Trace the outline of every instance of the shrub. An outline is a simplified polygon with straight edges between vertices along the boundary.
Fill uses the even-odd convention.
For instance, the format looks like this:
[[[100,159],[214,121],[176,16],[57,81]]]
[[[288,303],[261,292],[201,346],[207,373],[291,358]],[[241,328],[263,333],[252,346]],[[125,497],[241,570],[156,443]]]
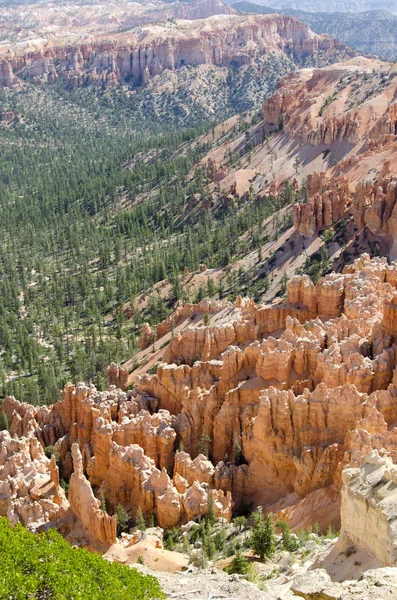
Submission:
[[[336,537],[338,537],[339,533],[332,525],[333,524],[330,524],[327,529],[327,531],[324,537],[326,539],[333,539]]]
[[[227,534],[226,530],[222,528],[218,531],[217,531],[213,537],[214,542],[216,550],[220,553],[222,551],[225,545]]]
[[[47,446],[45,449],[45,453],[47,457],[47,458],[51,458],[52,455],[54,455],[57,462],[60,460],[60,455],[58,451],[56,450],[55,450],[54,446]]]
[[[48,600],[118,600],[140,600],[165,599],[165,595],[162,591],[156,578],[142,575],[135,570],[123,565],[106,561],[100,555],[92,553],[80,548],[73,548],[53,529],[46,533],[32,534],[19,524],[12,528],[6,518],[0,518],[0,545],[1,549],[0,574],[0,598],[12,598],[20,600],[30,598],[42,598]]]
[[[151,375],[155,375],[157,372],[157,368],[158,370],[159,363],[156,363],[150,367],[147,371],[147,373]],[[167,342],[164,344],[166,345],[169,343]]]
[[[278,129],[279,131],[283,131],[284,129],[284,114],[282,113],[279,118],[278,123]]]
[[[198,550],[191,553],[190,560],[189,562],[195,566],[201,569],[207,568],[208,564],[208,560],[206,555],[202,549]]]
[[[198,447],[200,454],[202,454],[207,458],[208,458],[209,452],[209,444],[210,444],[212,440],[211,439],[208,435],[203,433],[200,438]]]
[[[180,534],[180,530],[177,526],[165,532],[164,541],[164,548],[168,550],[174,550],[179,538]]]
[[[238,550],[232,561],[231,566],[225,569],[229,574],[237,573],[235,574],[247,574],[251,572],[251,567],[249,562],[247,558],[240,553],[242,552]]]
[[[210,536],[205,536],[203,540],[203,550],[206,556],[209,560],[211,560],[215,557],[216,551],[216,547],[214,541],[214,539]]]
[[[246,517],[242,515],[243,516],[239,516],[234,519],[233,522],[236,527],[238,527],[239,533],[240,533],[245,529],[246,529],[248,522]]]

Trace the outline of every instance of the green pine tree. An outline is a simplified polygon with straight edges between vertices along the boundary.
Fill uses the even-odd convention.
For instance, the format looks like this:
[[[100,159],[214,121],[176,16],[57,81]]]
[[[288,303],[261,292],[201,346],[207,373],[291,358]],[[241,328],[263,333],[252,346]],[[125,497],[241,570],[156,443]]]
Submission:
[[[142,532],[146,530],[146,523],[143,514],[142,509],[139,507],[136,514],[135,523],[135,529],[138,530],[142,531]]]
[[[119,535],[123,532],[127,532],[128,530],[128,526],[130,518],[127,512],[124,507],[120,504],[118,504],[116,508],[116,514],[115,512],[116,519],[117,535]]]
[[[259,509],[253,514],[254,526],[252,530],[250,541],[253,552],[262,559],[265,557],[269,557],[273,555],[276,549],[276,538],[274,528],[274,522],[273,515],[270,514],[265,518],[261,509]]]
[[[251,569],[250,568],[250,564],[247,558],[241,554],[241,550],[237,550],[235,555],[230,566],[227,570],[229,574],[234,574],[232,573],[240,574],[244,575],[249,573]]]
[[[282,531],[282,541],[283,549],[289,552],[292,552],[297,550],[299,546],[298,541],[292,536],[291,529],[288,523],[284,521],[280,520],[276,524]]]
[[[8,419],[6,414],[3,409],[0,414],[0,431],[8,430],[9,426]]]

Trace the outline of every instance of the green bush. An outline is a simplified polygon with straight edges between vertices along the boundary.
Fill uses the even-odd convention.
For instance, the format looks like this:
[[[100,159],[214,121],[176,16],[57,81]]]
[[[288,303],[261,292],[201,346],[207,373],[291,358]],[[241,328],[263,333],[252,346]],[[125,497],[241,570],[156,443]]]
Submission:
[[[143,514],[142,509],[139,507],[136,514],[135,521],[135,529],[138,530],[142,531],[142,532],[146,530],[146,523]]]
[[[275,524],[282,530],[282,541],[283,549],[290,552],[293,552],[297,550],[299,546],[298,540],[292,536],[291,529],[288,523],[284,521],[280,520]]]
[[[231,566],[225,569],[229,574],[237,573],[235,574],[247,574],[251,572],[251,568],[250,564],[248,560],[245,556],[240,553],[242,552],[238,550],[232,561]]]
[[[51,445],[52,446],[47,446],[45,449],[45,453],[47,457],[47,458],[51,458],[52,455],[54,455],[57,462],[60,460],[60,453]]]
[[[224,549],[225,543],[227,538],[227,534],[226,530],[222,528],[218,531],[217,531],[213,537],[214,543],[217,551],[220,552]]]
[[[202,548],[206,556],[209,560],[213,560],[215,556],[216,552],[216,547],[213,538],[210,536],[205,536],[203,540]]]
[[[0,573],[0,598],[16,600],[25,600],[29,598],[52,600],[116,600],[145,600],[166,598],[157,581],[153,576],[143,576],[135,570],[120,564],[107,562],[100,555],[91,553],[86,550],[69,546],[59,533],[54,530],[40,534],[32,534],[19,524],[12,528],[6,518],[0,518],[0,546],[1,550]]]

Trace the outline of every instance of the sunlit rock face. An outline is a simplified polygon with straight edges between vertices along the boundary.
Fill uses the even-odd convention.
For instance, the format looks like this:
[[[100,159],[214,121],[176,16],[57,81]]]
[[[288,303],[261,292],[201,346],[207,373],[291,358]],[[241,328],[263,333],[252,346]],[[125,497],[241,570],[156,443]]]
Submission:
[[[354,55],[344,44],[325,35],[316,35],[303,23],[289,16],[274,15],[241,16],[233,15],[225,15],[202,20],[178,21],[165,25],[148,25],[131,29],[126,33],[108,34],[105,40],[101,34],[87,38],[86,32],[74,39],[72,33],[64,42],[61,35],[52,39],[34,40],[30,47],[29,43],[22,45],[5,44],[0,54],[0,85],[13,86],[21,76],[51,82],[59,76],[72,86],[94,83],[113,85],[121,81],[146,82],[167,69],[176,69],[184,65],[208,65],[225,66],[246,64],[258,54],[277,53],[294,54],[298,62],[321,53],[331,55],[339,52]],[[208,10],[219,12],[214,6]],[[232,11],[229,6],[224,12]]]
[[[397,274],[397,264],[363,256],[341,274],[329,274],[315,285],[304,275],[289,280],[287,297],[272,306],[257,305],[251,300],[239,297],[234,305],[217,303],[212,312],[213,325],[190,325],[173,337],[155,374],[139,376],[135,388],[126,392],[111,384],[105,393],[84,384],[65,386],[62,400],[51,407],[32,407],[7,397],[3,406],[9,420],[11,436],[4,432],[2,485],[15,487],[17,500],[2,500],[2,514],[6,514],[12,504],[16,520],[27,521],[16,509],[17,503],[34,504],[26,477],[9,472],[10,465],[22,455],[52,482],[60,497],[57,507],[66,501],[59,490],[57,466],[43,454],[43,448],[53,444],[60,457],[60,475],[86,488],[88,479],[95,495],[85,504],[92,507],[92,521],[77,505],[73,491],[70,505],[77,517],[95,532],[97,527],[107,536],[113,535],[113,523],[98,520],[98,498],[103,495],[110,515],[120,503],[134,516],[139,507],[148,519],[154,513],[161,527],[168,528],[206,513],[212,505],[217,516],[229,519],[233,508],[243,501],[287,511],[292,523],[295,509],[301,523],[337,521],[342,482],[341,473],[344,467],[359,467],[370,449],[382,449],[394,460],[397,456],[397,423],[396,330],[394,314]],[[59,515],[40,514],[29,520],[58,519]],[[110,373],[119,372],[114,364]]]

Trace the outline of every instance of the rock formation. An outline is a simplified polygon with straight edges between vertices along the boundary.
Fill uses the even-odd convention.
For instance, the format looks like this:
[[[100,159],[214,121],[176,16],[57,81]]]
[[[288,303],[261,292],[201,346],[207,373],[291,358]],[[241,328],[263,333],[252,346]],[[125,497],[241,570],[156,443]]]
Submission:
[[[116,542],[116,518],[110,516],[100,508],[99,501],[95,498],[90,484],[84,475],[83,470],[82,459],[78,444],[74,443],[72,446],[73,466],[74,470],[70,480],[68,498],[72,512],[79,518],[83,526],[94,539],[104,544],[110,545]]]
[[[271,306],[257,305],[251,300],[238,298],[235,305],[214,303],[214,325],[190,325],[172,338],[156,374],[139,376],[135,389],[125,392],[111,384],[105,393],[83,384],[66,386],[62,400],[51,407],[35,408],[7,397],[3,406],[11,426],[7,444],[21,444],[43,455],[43,446],[54,445],[60,457],[61,476],[71,480],[71,509],[96,540],[111,541],[113,522],[102,515],[85,479],[84,471],[98,498],[102,493],[111,514],[120,502],[134,516],[139,506],[147,518],[154,512],[161,527],[167,528],[206,513],[211,503],[217,515],[230,519],[233,501],[237,507],[242,499],[270,507],[289,498],[287,513],[293,522],[295,506],[301,524],[321,519],[325,525],[336,516],[344,467],[360,467],[370,449],[381,449],[397,462],[397,374],[397,332],[393,310],[397,281],[397,264],[363,256],[341,274],[329,274],[314,286],[305,275],[289,281],[287,297]],[[56,480],[56,470],[44,457],[38,464]],[[79,487],[88,493],[84,509],[77,500]],[[191,315],[192,305],[177,308],[179,315]],[[159,329],[168,332],[169,319]],[[29,505],[32,496],[23,491]],[[211,306],[204,301],[201,310]]]
[[[115,363],[111,363],[107,368],[106,375],[107,375],[107,379],[110,385],[115,385],[123,389],[125,388],[127,383],[128,377],[128,370]]]
[[[60,76],[70,85],[77,86],[94,82],[112,84],[126,80],[136,83],[144,82],[168,69],[176,69],[183,65],[196,65],[209,64],[224,66],[245,64],[258,53],[280,52],[293,53],[300,62],[307,57],[323,53],[331,55],[333,51],[354,55],[345,45],[325,35],[317,35],[310,31],[307,26],[293,18],[279,15],[241,16],[231,15],[222,19],[208,19],[204,21],[180,22],[173,26],[146,26],[126,33],[116,34],[107,39],[81,41],[81,36],[73,45],[68,37],[63,44],[57,40],[40,48],[4,46],[0,55],[0,85],[12,86],[19,77],[51,81]]]
[[[274,94],[266,100],[263,106],[264,126],[269,130],[282,129],[283,134],[292,140],[300,140],[298,158],[303,159],[314,152],[322,155],[324,171],[308,173],[307,190],[307,202],[295,205],[293,211],[294,225],[302,235],[311,237],[321,230],[329,227],[344,216],[352,215],[356,226],[360,229],[365,226],[375,235],[381,235],[393,247],[396,231],[397,174],[396,165],[397,143],[397,117],[395,101],[396,87],[395,70],[392,65],[362,59],[354,60],[320,69],[306,70],[285,77]]]
[[[348,580],[342,583],[332,581],[330,576],[325,569],[316,569],[312,571],[308,571],[294,578],[291,589],[294,594],[291,598],[303,598],[307,600],[363,600],[364,598],[370,600],[385,600],[395,597],[397,593],[397,586],[396,573],[394,569],[382,568],[384,569],[371,569],[367,571],[360,577],[359,581],[353,580]]]
[[[143,327],[142,328],[141,335],[137,343],[138,347],[141,349],[146,349],[154,340],[154,335],[155,335],[149,323],[144,323]],[[125,387],[121,385],[120,385],[119,387]]]
[[[386,424],[395,420],[393,379],[396,360],[392,321],[389,315],[394,296],[396,264],[388,265],[384,259],[371,260],[365,255],[342,275],[330,274],[314,286],[306,276],[293,278],[288,284],[288,299],[269,308],[239,298],[232,320],[211,326],[189,327],[172,340],[156,375],[141,377],[138,382],[138,393],[145,393],[156,399],[160,407],[175,415],[175,429],[186,451],[194,460],[183,454],[175,458],[176,473],[186,478],[187,467],[201,480],[232,492],[234,501],[253,499],[258,503],[269,504],[293,492],[302,497],[319,489],[333,488],[337,491],[341,485],[340,472],[351,460],[359,461],[365,450],[376,444],[376,436],[383,435],[382,442],[392,451],[393,443]],[[206,472],[196,465],[203,436],[208,439],[209,452],[215,468]],[[367,437],[365,447],[362,438],[365,429]]]
[[[6,516],[13,525],[19,521],[25,526],[36,528],[49,522],[54,522],[62,516],[67,504],[64,492],[59,485],[58,469],[56,465],[54,456],[50,459],[45,456],[44,449],[32,430],[27,436],[13,437],[6,431],[1,431],[0,436],[0,516]]]
[[[341,534],[328,553],[315,561],[314,567],[323,566],[298,575],[292,581],[291,590],[296,596],[313,600],[321,598],[332,600],[342,599],[357,600],[368,598],[379,600],[395,597],[397,592],[397,562],[396,496],[397,467],[388,456],[382,456],[375,450],[371,450],[365,457],[363,464],[358,468],[347,468],[342,472],[343,486],[341,492]],[[387,454],[384,449],[381,454]]]
[[[396,497],[397,467],[388,456],[382,458],[377,451],[373,450],[366,456],[364,465],[360,468],[353,468],[345,469],[342,473],[343,487],[342,486],[341,520],[342,528],[337,547],[339,551],[352,547],[370,552],[377,558],[382,566],[397,566],[397,546]]]
[[[91,543],[110,545],[115,541],[115,520],[100,509],[98,499],[94,497],[90,482],[97,491],[97,496],[103,493],[108,509],[113,512],[120,502],[134,515],[140,506],[148,519],[154,513],[161,527],[168,528],[208,512],[209,495],[213,496],[214,514],[227,519],[231,518],[232,501],[230,492],[214,489],[214,479],[208,482],[200,476],[200,469],[194,466],[173,478],[176,434],[175,417],[165,410],[156,411],[158,403],[147,395],[127,394],[111,385],[108,392],[98,392],[95,388],[81,384],[76,388],[70,384],[65,387],[63,399],[50,409],[44,408],[34,409],[9,397],[2,406],[10,420],[10,431],[22,438],[14,442],[6,432],[2,434],[9,443],[3,445],[4,461],[9,456],[5,450],[20,444],[26,454],[26,435],[30,434],[33,446],[40,459],[37,464],[40,475],[50,472],[57,484],[52,493],[58,492],[65,501],[63,491],[59,488],[58,471],[44,454],[43,446],[55,444],[62,466],[62,477],[70,479],[69,502],[71,511],[82,525]],[[16,508],[17,504],[12,505],[13,514],[9,509],[13,493],[10,488],[8,501],[3,502],[3,514],[27,524],[34,523],[37,527],[41,522],[60,520],[59,507],[45,503],[47,511],[52,508],[56,514],[46,513],[39,519],[39,506],[32,517],[27,517]],[[23,503],[31,510],[36,508],[25,488],[17,477],[11,483],[17,497],[22,493]],[[38,486],[31,467],[29,474],[29,482],[36,490]],[[203,457],[202,470],[213,470],[212,464]],[[9,466],[6,475],[11,482],[14,470],[10,476]],[[4,493],[9,486],[4,482]],[[43,424],[39,428],[36,418]]]

